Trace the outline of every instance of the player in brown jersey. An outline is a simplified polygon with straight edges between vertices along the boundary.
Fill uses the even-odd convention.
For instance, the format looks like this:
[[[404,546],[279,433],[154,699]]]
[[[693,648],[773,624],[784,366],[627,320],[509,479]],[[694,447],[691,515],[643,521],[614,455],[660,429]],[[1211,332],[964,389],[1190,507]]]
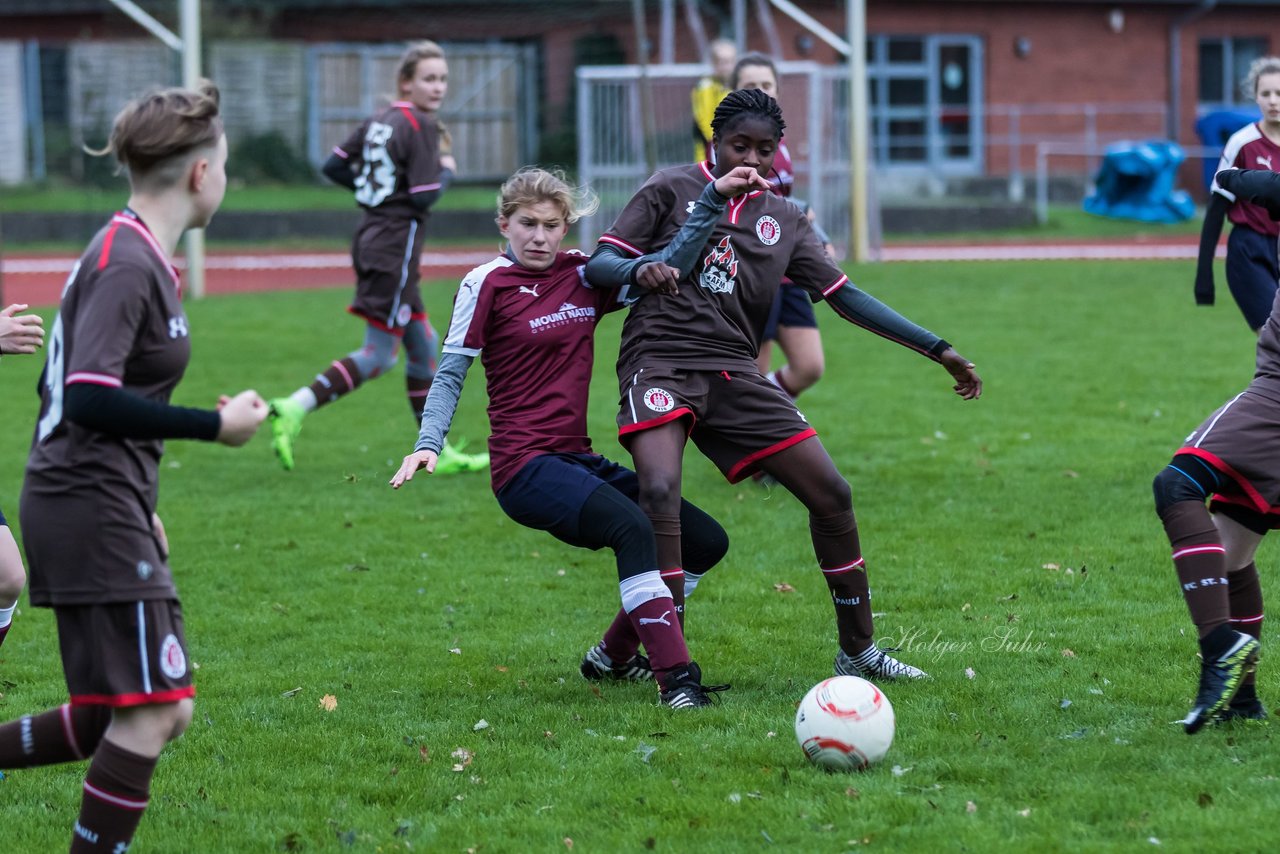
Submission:
[[[1227,246],[1226,273],[1229,289],[1251,329],[1257,332],[1269,318],[1280,275],[1277,246],[1280,224],[1272,220],[1265,209],[1236,197],[1214,181],[1202,228],[1194,292],[1197,305],[1212,305],[1214,301],[1213,260],[1225,218],[1230,219],[1232,227]],[[1254,99],[1262,114],[1262,119],[1239,130],[1228,139],[1218,166],[1219,170],[1234,168],[1280,172],[1280,57],[1261,57],[1252,63],[1242,88]]]
[[[191,721],[193,689],[181,609],[168,563],[169,545],[156,511],[159,466],[165,439],[192,438],[238,446],[248,441],[266,416],[266,404],[253,390],[220,399],[215,410],[181,408],[168,403],[192,352],[172,256],[184,230],[206,226],[224,196],[227,144],[218,113],[218,90],[207,82],[197,91],[170,89],[150,93],[128,104],[115,119],[108,149],[128,172],[131,191],[127,207],[98,232],[72,271],[50,336],[41,387],[41,407],[20,501],[22,532],[31,570],[31,604],[54,608],[69,704],[0,725],[0,770],[91,759],[84,782],[81,810],[72,832],[72,852],[126,851],[148,802],[150,783],[160,752]]]
[[[21,556],[2,509],[0,509],[0,644],[2,644],[9,630],[18,599],[26,579]],[[0,354],[31,354],[42,346],[44,338],[43,321],[40,316],[33,314],[17,314],[30,306],[23,304],[14,304],[0,310]]]
[[[437,336],[428,319],[419,288],[419,262],[428,212],[447,186],[457,168],[448,139],[436,117],[448,89],[448,66],[442,49],[432,41],[411,44],[400,60],[397,76],[398,100],[363,122],[331,155],[322,170],[331,180],[352,190],[363,212],[352,246],[353,265],[357,278],[355,298],[347,310],[367,323],[363,345],[337,361],[292,395],[269,401],[273,449],[286,471],[294,467],[294,444],[307,413],[334,401],[394,367],[401,344],[407,353],[406,390],[413,417],[418,421],[436,370]],[[451,448],[447,461],[454,470],[482,469],[488,464],[486,455],[463,455]]]
[[[657,680],[664,704],[677,709],[705,706],[710,703],[697,665],[691,662],[672,595],[659,571],[652,525],[636,503],[638,484],[635,473],[593,452],[586,425],[586,405],[592,373],[594,332],[604,313],[623,307],[619,289],[594,289],[584,277],[585,255],[558,250],[571,222],[594,205],[579,198],[561,177],[535,167],[517,172],[502,186],[497,222],[510,247],[504,254],[470,272],[458,291],[437,378],[427,402],[418,442],[390,483],[398,489],[420,469],[432,473],[473,359],[483,357],[489,402],[494,491],[504,512],[523,525],[548,532],[568,544],[592,549],[609,548],[615,552],[622,606],[600,643],[588,650],[579,671],[588,679]],[[683,560],[692,585],[723,556],[729,543],[719,523],[686,501],[678,509],[685,535]],[[719,180],[726,193],[768,186],[755,171],[742,169]],[[703,244],[712,220],[708,217],[695,246]],[[648,655],[637,653],[642,642]]]
[[[1215,721],[1265,719],[1266,712],[1256,693],[1255,672],[1264,614],[1262,593],[1254,555],[1265,533],[1280,526],[1280,301],[1273,301],[1271,312],[1259,331],[1254,378],[1245,390],[1228,401],[1193,431],[1153,483],[1156,509],[1172,546],[1172,558],[1186,604],[1198,634],[1202,662],[1199,683],[1193,707],[1181,722],[1189,735]],[[1273,220],[1280,221],[1280,172],[1230,169],[1218,172],[1214,184],[1234,198],[1259,206]]]
[[[755,363],[763,321],[784,275],[818,299],[824,298],[845,319],[917,351],[942,364],[954,380],[954,391],[966,400],[980,396],[981,382],[972,365],[941,338],[913,324],[854,286],[826,255],[801,210],[770,193],[751,193],[729,201],[716,194],[713,181],[735,167],[748,166],[767,176],[785,125],[775,100],[757,90],[737,90],[721,101],[714,121],[717,163],[665,169],[649,179],[602,237],[587,270],[590,280],[603,285],[650,276],[658,265],[644,264],[630,274],[621,262],[666,244],[701,200],[725,209],[693,269],[683,269],[676,294],[650,294],[635,304],[624,323],[618,367],[622,404],[618,419],[621,438],[631,451],[640,483],[639,502],[654,524],[661,571],[679,568],[681,528],[678,514],[683,450],[688,438],[734,483],[762,468],[800,499],[809,511],[812,543],[835,607],[839,643],[835,671],[875,678],[920,678],[926,674],[889,656],[875,645],[867,579],[848,487],[812,429],[787,396],[761,375]]]

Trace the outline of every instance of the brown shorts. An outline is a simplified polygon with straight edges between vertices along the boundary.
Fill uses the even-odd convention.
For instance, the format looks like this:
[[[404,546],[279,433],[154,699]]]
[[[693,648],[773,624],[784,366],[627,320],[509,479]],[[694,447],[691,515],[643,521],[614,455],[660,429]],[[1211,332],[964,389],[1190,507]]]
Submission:
[[[177,600],[143,600],[135,602],[77,606],[57,606],[55,610],[63,667],[72,705],[99,705],[118,707],[170,703],[195,695],[184,635],[181,605]]]
[[[677,420],[685,420],[687,433],[701,452],[716,465],[732,484],[751,476],[759,467],[760,461],[817,434],[797,408],[793,400],[757,371],[710,371],[661,367],[643,368],[621,379],[621,396],[618,420],[620,440],[625,447],[635,433]]]
[[[357,276],[356,295],[348,310],[385,331],[401,336],[410,320],[427,318],[419,286],[419,267],[424,231],[423,224],[415,220],[374,217],[365,219],[357,231],[352,248],[353,265]]]
[[[1217,410],[1188,437],[1177,453],[1197,456],[1228,477],[1218,499],[1251,507],[1264,514],[1280,511],[1280,402],[1269,393],[1251,386]]]

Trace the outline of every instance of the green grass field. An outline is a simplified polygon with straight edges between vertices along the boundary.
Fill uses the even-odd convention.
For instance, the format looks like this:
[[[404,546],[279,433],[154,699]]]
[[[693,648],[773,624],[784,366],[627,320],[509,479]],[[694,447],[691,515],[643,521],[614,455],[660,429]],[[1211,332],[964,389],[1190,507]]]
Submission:
[[[689,602],[689,642],[709,681],[734,684],[716,709],[672,714],[643,686],[588,685],[576,665],[618,606],[616,575],[609,555],[572,549],[504,518],[482,474],[422,480],[397,493],[385,484],[414,439],[398,371],[307,420],[294,473],[278,471],[263,435],[243,449],[172,441],[164,462],[160,512],[168,528],[199,688],[194,725],[161,759],[135,851],[709,852],[1274,850],[1280,755],[1274,723],[1209,729],[1190,739],[1173,722],[1188,711],[1198,671],[1195,642],[1152,503],[1149,482],[1189,430],[1251,377],[1254,341],[1223,288],[1218,308],[1194,307],[1189,264],[1081,262],[871,266],[855,271],[860,285],[951,340],[977,364],[988,385],[980,402],[956,400],[940,367],[821,312],[830,369],[802,406],[853,487],[881,636],[935,676],[929,683],[886,686],[898,716],[897,740],[884,763],[861,775],[829,775],[807,765],[791,733],[796,702],[831,670],[835,625],[798,502],[749,484],[729,486],[697,452],[688,453],[684,491],[725,523],[734,546]],[[342,289],[209,299],[189,306],[195,358],[175,402],[209,406],[218,394],[252,386],[269,396],[290,391],[358,341],[359,325],[342,313],[348,293]],[[9,773],[1,785],[0,851],[54,851],[66,845],[78,807],[83,764]],[[0,655],[0,720],[52,706],[65,698],[51,614],[24,606]],[[0,504],[15,518],[22,465],[35,414],[36,360],[6,356],[1,367]],[[601,326],[591,422],[599,451],[625,459],[612,436],[617,316]],[[453,435],[485,436],[484,392],[475,371]],[[1276,708],[1280,677],[1264,653],[1259,692]],[[429,305],[443,324],[453,288],[428,287]],[[1274,545],[1263,545],[1258,561],[1274,596]]]

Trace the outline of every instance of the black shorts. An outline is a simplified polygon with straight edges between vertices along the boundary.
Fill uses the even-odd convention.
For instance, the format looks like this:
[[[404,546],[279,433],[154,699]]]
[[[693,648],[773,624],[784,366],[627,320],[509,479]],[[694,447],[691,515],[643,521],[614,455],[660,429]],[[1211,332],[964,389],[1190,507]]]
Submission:
[[[760,461],[817,434],[789,396],[757,371],[712,371],[660,367],[640,369],[621,382],[621,406],[618,418],[620,440],[625,446],[635,433],[677,420],[686,422],[686,432],[700,451],[717,466],[730,482],[736,483],[752,475],[759,467]]]
[[[527,527],[548,532],[562,541],[577,547],[599,549],[603,545],[593,533],[580,531],[580,519],[583,507],[592,494],[603,485],[609,485],[633,500],[638,494],[638,479],[634,472],[602,456],[591,454],[554,453],[537,456],[528,462],[505,484],[496,497],[504,512],[515,521]]]
[[[72,705],[97,705],[121,707],[169,703],[194,696],[195,692],[184,635],[181,604],[175,599],[73,606],[55,606],[55,612],[63,667]]]
[[[1277,238],[1257,232],[1247,226],[1235,225],[1229,235],[1225,270],[1229,289],[1250,327],[1256,330],[1262,327],[1270,315],[1277,290],[1277,281],[1280,276],[1280,265],[1277,260]]]
[[[376,326],[400,337],[411,320],[425,320],[427,316],[419,287],[419,267],[424,231],[423,224],[415,220],[384,217],[370,217],[361,223],[354,240],[352,251],[353,265],[357,276],[356,293],[348,311]]]
[[[783,282],[776,295],[764,328],[762,341],[776,340],[778,326],[806,328],[817,328],[817,320],[811,299],[804,289],[789,282]]]

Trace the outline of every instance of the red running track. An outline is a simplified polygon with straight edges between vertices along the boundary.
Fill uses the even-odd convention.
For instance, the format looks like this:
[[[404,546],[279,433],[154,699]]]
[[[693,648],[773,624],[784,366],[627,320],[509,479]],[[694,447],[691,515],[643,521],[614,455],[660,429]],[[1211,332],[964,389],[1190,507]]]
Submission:
[[[1059,260],[1080,259],[1107,260],[1195,260],[1198,250],[1195,236],[1172,236],[1166,239],[1135,241],[1084,241],[1045,243],[937,243],[914,245],[895,244],[883,247],[878,255],[882,262],[929,261]],[[209,295],[331,287],[353,282],[349,256],[344,253],[260,252],[211,252],[206,259],[206,291]],[[56,306],[75,259],[64,255],[15,255],[0,257],[0,305],[23,302],[33,306]],[[420,270],[423,279],[459,279],[469,271],[495,257],[489,250],[442,250],[423,253]],[[1218,248],[1219,258],[1226,252],[1221,244]]]

